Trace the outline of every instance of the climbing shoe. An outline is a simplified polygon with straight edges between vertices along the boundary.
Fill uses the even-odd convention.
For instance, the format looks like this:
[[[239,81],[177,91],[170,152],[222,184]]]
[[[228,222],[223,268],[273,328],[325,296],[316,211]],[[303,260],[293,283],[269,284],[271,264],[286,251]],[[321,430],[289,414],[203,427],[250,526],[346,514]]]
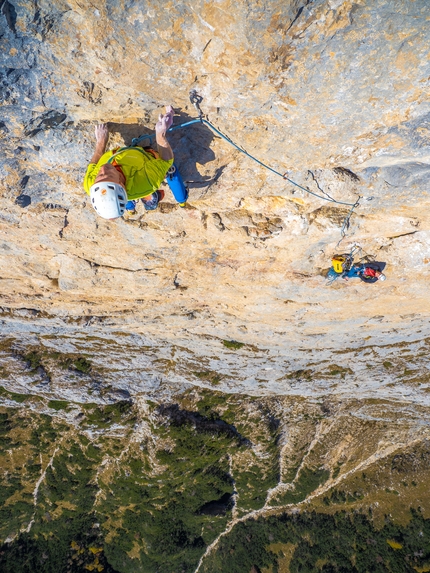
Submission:
[[[164,191],[162,190],[157,190],[153,195],[153,197],[148,201],[144,201],[142,198],[142,202],[144,206],[145,210],[149,211],[157,209],[159,202],[163,200],[164,196]]]
[[[130,214],[135,214],[136,212],[136,201],[132,200],[129,200],[126,205],[125,208],[129,213]]]

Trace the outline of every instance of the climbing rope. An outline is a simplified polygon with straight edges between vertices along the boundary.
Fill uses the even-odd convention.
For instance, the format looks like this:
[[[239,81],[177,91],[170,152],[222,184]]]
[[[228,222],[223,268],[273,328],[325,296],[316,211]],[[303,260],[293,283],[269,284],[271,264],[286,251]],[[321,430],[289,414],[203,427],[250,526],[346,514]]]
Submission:
[[[359,204],[359,200],[363,197],[359,196],[356,202],[353,204],[351,209],[345,218],[342,225],[341,232],[341,238],[338,242],[336,246],[336,248],[338,247],[345,237],[346,236],[346,232],[349,228],[350,224],[350,219],[355,209]]]
[[[235,143],[230,137],[223,133],[209,121],[203,117],[203,113],[200,107],[200,104],[203,98],[193,89],[190,93],[190,100],[198,113],[199,117],[190,121],[170,127],[166,132],[171,132],[176,131],[197,123],[205,125],[236,149],[269,171],[279,176],[301,190],[320,199],[337,204],[352,207],[343,222],[341,230],[341,238],[337,246],[338,246],[345,236],[350,224],[350,220],[354,210],[358,207],[361,197],[360,195],[355,203],[350,203],[336,200],[329,196],[320,195],[306,188],[288,177],[286,172],[283,174],[260,160],[251,154],[242,147]],[[132,140],[132,146],[136,146],[142,141],[148,139],[152,143],[156,135],[143,135]]]

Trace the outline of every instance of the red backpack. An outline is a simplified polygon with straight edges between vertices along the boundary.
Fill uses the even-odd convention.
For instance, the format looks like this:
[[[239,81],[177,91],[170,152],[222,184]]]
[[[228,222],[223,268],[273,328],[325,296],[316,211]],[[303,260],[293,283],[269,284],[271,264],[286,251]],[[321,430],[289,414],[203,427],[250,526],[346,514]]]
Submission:
[[[378,272],[374,269],[369,267],[365,267],[363,274],[363,276],[367,278],[371,278],[376,277],[376,272]]]

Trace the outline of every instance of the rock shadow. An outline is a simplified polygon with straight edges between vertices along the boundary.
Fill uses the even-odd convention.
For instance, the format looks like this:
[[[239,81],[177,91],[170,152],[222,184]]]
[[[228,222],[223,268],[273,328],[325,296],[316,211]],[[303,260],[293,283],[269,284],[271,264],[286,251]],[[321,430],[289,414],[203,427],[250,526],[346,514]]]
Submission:
[[[176,164],[186,185],[190,188],[208,188],[218,180],[226,166],[219,166],[211,176],[201,175],[196,165],[205,165],[215,160],[216,156],[210,146],[215,136],[209,128],[203,124],[197,123],[169,133],[168,138],[174,152]],[[139,124],[123,124],[110,122],[108,125],[109,131],[119,133],[127,146],[132,144],[132,140],[143,135],[154,135],[154,128],[143,126]],[[176,110],[173,125],[174,126],[196,119],[196,117],[180,110]],[[150,139],[144,139],[138,144],[144,147],[150,145]],[[150,146],[156,149],[155,139]]]
[[[386,262],[376,261],[372,260],[372,261],[363,263],[364,265],[378,271],[383,272],[385,268],[387,263]]]
[[[180,129],[169,134],[169,139],[175,154],[175,163],[177,164],[183,178],[189,188],[206,188],[206,190],[218,180],[222,174],[225,166],[218,167],[212,175],[201,175],[196,165],[206,165],[217,159],[210,146],[215,136],[213,132],[206,126],[200,123],[196,123],[187,127]],[[176,113],[173,126],[190,121],[197,117],[180,110]]]
[[[234,504],[234,497],[229,493],[225,493],[220,499],[211,501],[206,503],[199,508],[196,513],[198,515],[211,515],[213,516],[224,515],[233,508]]]
[[[195,429],[197,433],[210,433],[216,435],[225,435],[231,439],[235,439],[241,445],[248,447],[252,446],[250,440],[241,435],[237,430],[234,425],[230,424],[219,418],[217,414],[213,413],[209,416],[205,416],[195,411],[181,409],[178,404],[161,404],[157,409],[158,414],[168,419],[171,425],[178,427],[190,425]]]
[[[31,200],[31,196],[24,194],[20,194],[15,200],[15,204],[22,208],[28,207],[31,203],[32,199]]]

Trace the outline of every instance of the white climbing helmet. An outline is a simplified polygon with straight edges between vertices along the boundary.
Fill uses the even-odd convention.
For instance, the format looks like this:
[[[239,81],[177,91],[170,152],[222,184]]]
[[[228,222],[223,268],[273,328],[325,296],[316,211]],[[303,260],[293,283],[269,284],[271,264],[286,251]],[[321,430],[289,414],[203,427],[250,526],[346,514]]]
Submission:
[[[387,280],[386,279],[386,274],[385,276],[382,272],[378,278],[378,280],[383,281]]]
[[[111,182],[100,182],[92,185],[90,189],[90,197],[92,206],[100,216],[106,219],[113,219],[123,216],[127,202],[127,195],[125,189],[119,184]]]

